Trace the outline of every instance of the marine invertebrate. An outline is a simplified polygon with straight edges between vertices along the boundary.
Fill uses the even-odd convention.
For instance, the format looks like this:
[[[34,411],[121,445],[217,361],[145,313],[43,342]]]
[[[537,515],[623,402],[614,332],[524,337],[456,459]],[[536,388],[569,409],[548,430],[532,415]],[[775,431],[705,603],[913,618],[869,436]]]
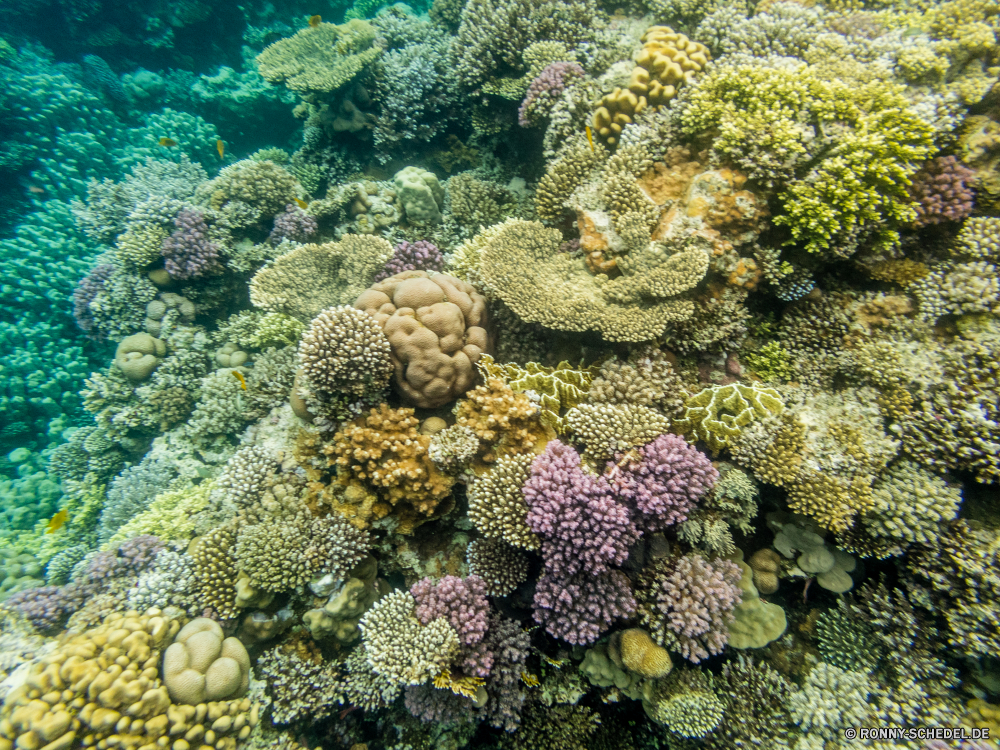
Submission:
[[[868,534],[900,541],[933,544],[943,524],[954,519],[961,501],[961,494],[959,489],[911,462],[904,460],[895,465],[881,475],[871,489],[872,505],[861,517]]]
[[[485,596],[486,588],[484,581],[478,576],[472,575],[463,579],[455,576],[446,576],[433,584],[429,578],[425,578],[411,586],[410,591],[416,601],[416,614],[422,625],[426,625],[440,617],[446,618],[458,635],[462,645],[469,646],[479,643],[486,632],[489,609],[489,603]]]
[[[871,689],[869,678],[865,673],[848,671],[821,661],[810,671],[802,688],[791,693],[788,700],[789,711],[794,722],[808,732],[814,731],[824,737],[833,737],[837,731],[846,727],[858,725],[866,719],[869,710],[867,702]]]
[[[628,617],[635,612],[636,604],[627,578],[617,569],[594,575],[581,573],[569,578],[558,578],[544,574],[537,583],[534,601],[534,620],[545,627],[546,631],[556,637],[575,645],[583,645],[592,643],[619,618]]]
[[[369,414],[343,426],[335,435],[332,445],[323,450],[345,478],[361,481],[371,486],[392,506],[410,507],[425,517],[432,515],[442,500],[449,495],[454,479],[440,472],[427,455],[430,436],[420,435],[417,430],[418,421],[413,417],[413,409],[390,409],[385,403],[377,409],[372,409]]]
[[[640,592],[638,610],[640,621],[650,628],[657,643],[678,651],[695,664],[710,655],[721,653],[729,638],[728,626],[734,619],[732,611],[741,602],[741,591],[737,585],[741,574],[739,568],[732,562],[721,559],[710,561],[697,554],[689,554],[674,560],[660,560],[644,572],[638,588]]]
[[[567,85],[576,78],[584,77],[584,69],[576,62],[555,62],[546,66],[531,82],[518,111],[518,122],[521,127],[530,127],[548,116],[550,110]]]
[[[203,276],[219,269],[218,255],[218,244],[208,239],[208,228],[202,214],[192,209],[182,209],[173,220],[176,230],[163,242],[161,250],[165,263],[165,268],[172,278],[183,280]]]
[[[480,446],[479,439],[473,430],[463,425],[453,425],[437,432],[432,436],[428,451],[430,458],[442,471],[455,472],[467,467],[479,451]]]
[[[182,627],[164,654],[163,679],[173,701],[183,704],[195,705],[209,701],[224,700],[242,696],[249,687],[250,661],[246,649],[238,639],[233,637],[225,638],[219,624],[209,618],[196,618]]]
[[[380,282],[391,276],[407,271],[419,270],[424,271],[440,272],[444,270],[444,259],[436,245],[426,240],[420,240],[413,243],[404,241],[394,246],[393,256],[386,262],[385,266],[374,278],[375,283]]]
[[[306,244],[278,258],[273,264],[258,271],[250,282],[250,298],[254,305],[267,311],[287,314],[304,322],[314,319],[321,310],[338,305],[351,304],[371,283],[374,277],[392,255],[392,245],[382,238],[371,236],[345,235],[338,243]]]
[[[913,223],[918,227],[941,223],[947,221],[956,221],[966,218],[972,211],[974,200],[974,194],[970,186],[974,172],[963,164],[954,156],[945,156],[932,158],[913,176],[909,192],[910,198],[916,202],[916,218]]]
[[[343,687],[341,681],[341,672],[336,662],[326,662],[315,647],[310,648],[303,642],[292,642],[279,645],[262,653],[257,660],[257,668],[267,681],[273,700],[271,708],[273,720],[279,724],[287,724],[306,717],[324,718],[333,713],[343,697]]]
[[[646,341],[662,334],[669,322],[686,319],[694,311],[690,301],[675,297],[698,284],[708,269],[708,256],[699,247],[669,255],[655,242],[639,254],[623,276],[604,281],[592,275],[584,260],[559,251],[562,240],[561,234],[536,222],[508,219],[504,224],[491,228],[480,254],[479,275],[486,290],[500,297],[522,320],[561,330],[574,331],[597,330],[609,341]],[[523,273],[524,268],[532,268],[532,274]]]
[[[404,591],[394,591],[375,603],[359,622],[370,666],[377,673],[400,685],[418,685],[441,673],[453,659],[459,648],[459,637],[445,618],[439,617],[422,626],[416,615],[416,602],[410,594]]]
[[[476,378],[474,366],[480,355],[490,349],[485,300],[471,285],[445,274],[431,276],[423,271],[405,271],[377,283],[358,297],[353,306],[365,311],[376,320],[389,340],[397,387],[408,402],[424,408],[434,408],[453,400],[470,389]]]
[[[706,443],[716,454],[741,434],[742,429],[757,419],[779,414],[784,407],[780,395],[774,389],[761,387],[754,384],[733,383],[728,385],[708,387],[686,400],[683,415],[674,422],[674,427],[690,434]]]
[[[540,541],[526,522],[528,509],[521,489],[529,476],[535,456],[528,454],[514,454],[509,456],[501,456],[488,471],[474,480],[469,488],[469,518],[484,536],[503,540],[513,546],[529,550],[539,549]]]
[[[529,565],[527,557],[502,539],[487,538],[473,540],[469,545],[466,552],[470,573],[483,580],[486,593],[490,596],[499,597],[506,596],[515,590],[519,585],[527,580]]]
[[[285,240],[301,243],[308,241],[316,232],[318,228],[316,220],[297,205],[293,204],[287,204],[284,212],[274,217],[274,224],[268,239],[276,245]]]
[[[374,28],[364,20],[352,19],[341,25],[323,23],[298,31],[295,35],[275,42],[264,49],[256,59],[259,72],[269,83],[280,83],[300,94],[322,93],[329,94],[342,88],[383,53],[381,48],[373,45],[376,36]]]
[[[475,434],[480,443],[479,453],[484,463],[491,464],[503,456],[538,452],[552,435],[552,431],[542,423],[542,415],[537,405],[525,394],[516,392],[500,378],[489,377],[484,385],[477,386],[455,405],[456,424],[469,429]]]
[[[616,453],[625,453],[636,446],[647,444],[670,429],[671,421],[659,412],[641,405],[604,403],[584,403],[568,411],[563,419],[569,431],[586,445],[586,455],[596,460],[609,459]]]

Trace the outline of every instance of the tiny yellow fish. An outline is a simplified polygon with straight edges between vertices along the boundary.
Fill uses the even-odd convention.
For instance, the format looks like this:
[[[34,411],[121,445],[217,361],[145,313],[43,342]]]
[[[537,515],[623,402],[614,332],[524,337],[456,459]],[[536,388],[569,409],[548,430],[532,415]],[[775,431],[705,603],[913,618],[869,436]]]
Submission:
[[[246,391],[247,387],[245,378],[242,373],[236,370],[232,370],[233,375],[239,382],[243,390]]]
[[[68,511],[64,509],[55,514],[50,520],[44,533],[47,534],[53,533],[64,526],[68,519]]]
[[[566,663],[566,660],[562,660],[554,659],[549,657],[544,654],[540,654],[543,661],[556,668],[559,669]]]
[[[522,681],[529,687],[536,687],[539,685],[539,681],[537,677],[530,673],[522,671],[521,676]]]
[[[158,145],[165,147],[173,147],[177,146],[177,142],[170,138],[166,137],[161,137],[158,141]]]
[[[315,28],[319,26],[322,21],[321,15],[312,15],[309,20],[309,25],[311,28]]]
[[[592,152],[596,151],[595,150],[594,143],[591,129],[589,125],[585,126],[585,130],[588,142]]]
[[[225,147],[225,143],[220,139],[216,141],[216,148],[220,159],[224,159]]]
[[[296,197],[297,198],[294,198],[295,203],[302,209],[306,209],[308,205],[309,204],[305,201],[301,199]]]

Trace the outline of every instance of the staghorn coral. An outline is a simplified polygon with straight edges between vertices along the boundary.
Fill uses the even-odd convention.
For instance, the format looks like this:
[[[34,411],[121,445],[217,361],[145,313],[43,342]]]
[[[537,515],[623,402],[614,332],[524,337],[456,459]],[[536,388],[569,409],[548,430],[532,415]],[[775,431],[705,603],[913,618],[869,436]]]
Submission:
[[[351,304],[371,283],[374,277],[392,255],[392,245],[382,238],[347,234],[340,241],[321,244],[307,244],[279,257],[272,265],[261,268],[250,281],[250,298],[254,305],[267,311],[287,314],[304,322],[311,320],[323,309],[339,305]]]
[[[234,549],[236,544],[236,531],[223,525],[194,540],[189,548],[189,553],[193,560],[196,583],[196,601],[199,606],[214,613],[218,619],[225,620],[232,618],[237,614],[236,597],[236,587],[237,571]]]
[[[602,364],[597,375],[593,380],[587,396],[592,403],[630,404],[661,409],[668,417],[675,417],[683,408],[685,389],[669,360],[665,357],[662,350],[652,347],[636,349],[626,360],[611,359]]]
[[[678,652],[694,663],[723,651],[729,638],[728,625],[734,618],[732,611],[741,601],[741,592],[737,585],[740,579],[740,570],[734,563],[721,559],[710,561],[697,554],[690,554],[674,560],[667,559],[659,561],[643,572],[638,588],[639,594],[638,614],[641,622],[649,627],[656,642]]]
[[[417,433],[418,421],[414,418],[412,409],[390,409],[385,403],[377,409],[372,409],[369,414],[343,426],[334,436],[333,444],[322,449],[345,482],[360,481],[370,486],[393,507],[400,510],[411,508],[424,517],[433,515],[444,499],[449,496],[454,479],[440,472],[427,454],[431,437]]]

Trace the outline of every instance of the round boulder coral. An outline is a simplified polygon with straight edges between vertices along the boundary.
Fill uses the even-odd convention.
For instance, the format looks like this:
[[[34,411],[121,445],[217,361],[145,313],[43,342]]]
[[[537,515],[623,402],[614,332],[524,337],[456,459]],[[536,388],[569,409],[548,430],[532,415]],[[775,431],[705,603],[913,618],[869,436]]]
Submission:
[[[246,649],[238,639],[233,637],[225,638],[219,624],[208,618],[196,618],[182,628],[173,643],[165,652],[163,666],[163,677],[173,702],[195,705],[209,701],[217,701],[240,696],[245,693],[249,685],[250,660]]]
[[[430,276],[424,271],[407,271],[378,282],[358,297],[354,307],[365,311],[378,322],[390,343],[396,383],[406,401],[423,408],[437,408],[457,398],[473,387],[477,374],[474,365],[482,354],[490,349],[486,325],[486,299],[470,285],[446,274]]]

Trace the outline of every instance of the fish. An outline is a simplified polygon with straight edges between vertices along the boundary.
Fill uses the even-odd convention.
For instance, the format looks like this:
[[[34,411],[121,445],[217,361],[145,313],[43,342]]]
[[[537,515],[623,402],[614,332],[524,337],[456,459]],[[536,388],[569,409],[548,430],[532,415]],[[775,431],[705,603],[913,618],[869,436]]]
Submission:
[[[522,670],[521,675],[522,681],[529,687],[536,687],[539,685],[539,681],[537,677],[533,674],[523,671]]]
[[[295,196],[294,200],[297,205],[302,209],[306,209],[308,205],[309,204],[305,201]]]
[[[317,14],[310,17],[309,24],[310,28],[315,28],[319,26],[322,21],[322,16]]]
[[[224,159],[225,147],[224,143],[220,138],[216,142],[216,148],[220,159]]]
[[[594,143],[592,135],[592,131],[589,125],[585,126],[585,131],[590,148],[593,154],[595,151]]]
[[[68,511],[64,509],[56,513],[50,520],[46,527],[45,534],[50,534],[58,530],[64,526],[68,519]]]
[[[247,390],[247,386],[245,378],[242,373],[236,370],[231,370],[233,375],[239,382],[243,390],[245,391]]]
[[[165,147],[173,147],[177,146],[177,142],[170,138],[166,137],[161,137],[158,141],[158,145]]]
[[[44,194],[46,190],[36,185],[29,185],[27,188],[28,191],[33,194]]]

